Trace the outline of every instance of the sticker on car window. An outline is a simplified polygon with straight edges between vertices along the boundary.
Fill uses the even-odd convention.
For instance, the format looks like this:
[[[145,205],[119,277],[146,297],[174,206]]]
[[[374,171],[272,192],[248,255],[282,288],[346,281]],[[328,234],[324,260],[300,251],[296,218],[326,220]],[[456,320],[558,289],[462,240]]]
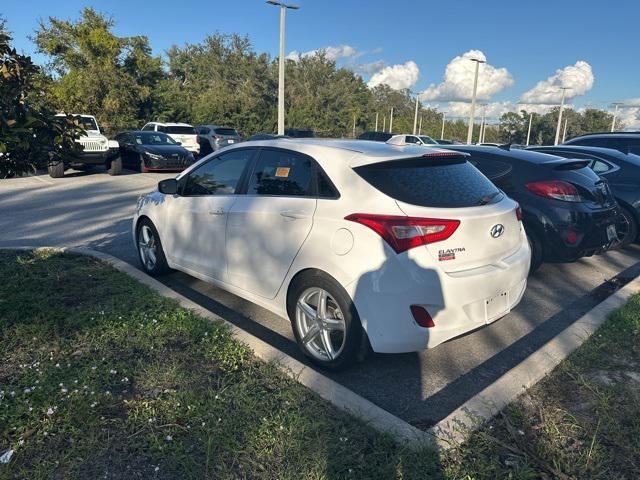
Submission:
[[[289,175],[290,171],[290,167],[279,167],[276,169],[275,176],[278,177],[283,178],[287,178]]]

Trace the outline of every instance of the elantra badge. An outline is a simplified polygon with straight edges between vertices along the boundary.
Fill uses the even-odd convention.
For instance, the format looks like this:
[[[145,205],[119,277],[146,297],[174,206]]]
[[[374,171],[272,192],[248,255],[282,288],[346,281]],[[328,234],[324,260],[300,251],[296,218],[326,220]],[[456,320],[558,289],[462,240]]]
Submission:
[[[494,238],[497,238],[501,236],[504,232],[504,226],[501,224],[497,224],[492,227],[490,231],[490,235]]]

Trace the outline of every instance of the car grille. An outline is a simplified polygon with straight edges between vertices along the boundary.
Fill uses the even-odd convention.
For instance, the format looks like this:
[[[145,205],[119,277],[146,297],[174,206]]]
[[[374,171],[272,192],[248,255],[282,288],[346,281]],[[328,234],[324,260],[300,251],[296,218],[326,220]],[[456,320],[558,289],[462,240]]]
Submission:
[[[79,142],[83,147],[83,151],[88,152],[102,152],[107,150],[107,145],[101,142],[96,140],[92,140],[80,139]]]

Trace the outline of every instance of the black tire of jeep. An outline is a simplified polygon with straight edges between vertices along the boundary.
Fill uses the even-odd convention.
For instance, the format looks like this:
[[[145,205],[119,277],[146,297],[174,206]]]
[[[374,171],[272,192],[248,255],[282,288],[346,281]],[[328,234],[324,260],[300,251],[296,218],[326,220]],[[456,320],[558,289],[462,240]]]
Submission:
[[[116,158],[111,161],[107,168],[107,171],[110,176],[120,175],[122,171],[122,159],[119,155]]]
[[[56,162],[58,163],[48,165],[48,173],[51,178],[62,178],[64,175],[65,170],[64,163],[62,162]]]
[[[287,310],[291,323],[293,332],[299,347],[308,359],[320,367],[328,370],[337,371],[343,370],[351,366],[357,361],[362,349],[364,331],[354,304],[348,294],[340,284],[326,273],[315,270],[310,270],[297,276],[290,285],[287,303]],[[299,298],[305,290],[312,287],[319,287],[328,292],[335,300],[343,313],[346,327],[345,332],[346,337],[344,347],[338,357],[330,361],[318,359],[308,352],[302,343],[300,335],[296,325],[296,304]]]

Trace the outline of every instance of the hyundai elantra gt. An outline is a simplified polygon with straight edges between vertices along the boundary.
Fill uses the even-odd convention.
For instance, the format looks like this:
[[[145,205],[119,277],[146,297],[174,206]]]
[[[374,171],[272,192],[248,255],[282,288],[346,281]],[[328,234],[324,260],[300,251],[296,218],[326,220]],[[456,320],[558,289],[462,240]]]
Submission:
[[[369,341],[372,351],[389,353],[419,351],[488,324],[508,313],[522,299],[531,257],[517,203],[508,198],[459,153],[422,147],[385,145],[377,142],[305,139],[280,139],[245,143],[226,148],[199,161],[176,178],[161,181],[158,190],[139,198],[133,221],[133,235],[143,268],[154,276],[175,268],[218,286],[289,319],[300,348],[315,363],[334,370],[348,366]]]

